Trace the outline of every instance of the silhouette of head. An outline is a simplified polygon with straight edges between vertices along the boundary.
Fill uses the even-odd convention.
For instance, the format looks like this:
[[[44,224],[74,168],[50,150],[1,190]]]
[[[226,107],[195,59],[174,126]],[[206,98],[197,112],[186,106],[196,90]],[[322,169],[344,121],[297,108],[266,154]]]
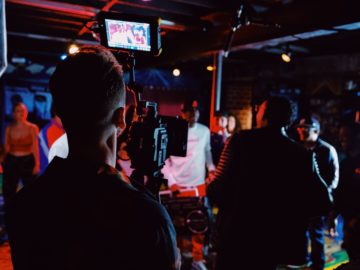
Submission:
[[[114,122],[114,113],[120,108],[124,108],[125,98],[125,92],[122,68],[110,51],[101,46],[83,46],[75,55],[70,55],[62,62],[57,67],[50,80],[50,87],[57,113],[60,117],[67,132],[70,133],[83,133],[90,130],[96,132],[109,125]]]
[[[266,125],[278,127],[285,127],[291,123],[294,112],[294,108],[292,104],[288,98],[281,96],[272,96],[262,103],[259,108],[256,120],[257,120],[257,127],[261,127]]]

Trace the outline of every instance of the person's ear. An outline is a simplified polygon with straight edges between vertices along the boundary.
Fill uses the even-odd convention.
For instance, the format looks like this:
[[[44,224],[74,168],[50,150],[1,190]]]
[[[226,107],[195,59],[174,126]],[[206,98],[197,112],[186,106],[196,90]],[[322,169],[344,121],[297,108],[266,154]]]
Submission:
[[[121,107],[118,107],[114,112],[113,122],[115,125],[117,127],[123,130],[124,130],[126,126],[125,119],[125,109]]]

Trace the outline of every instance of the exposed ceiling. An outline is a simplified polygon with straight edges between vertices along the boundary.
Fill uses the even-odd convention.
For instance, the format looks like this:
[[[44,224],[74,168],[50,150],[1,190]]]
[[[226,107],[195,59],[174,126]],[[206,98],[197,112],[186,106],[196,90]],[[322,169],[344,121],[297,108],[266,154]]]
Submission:
[[[163,48],[163,53],[156,59],[143,58],[145,65],[155,64],[162,65],[170,65],[182,61],[210,56],[217,50],[226,49],[232,28],[236,28],[230,48],[230,58],[241,58],[248,54],[250,50],[254,50],[263,56],[264,52],[271,55],[276,54],[287,48],[301,55],[337,54],[360,51],[360,24],[360,4],[358,0],[250,0],[246,1],[224,0],[96,0],[58,0],[54,1],[46,0],[6,0],[8,43],[10,57],[15,54],[30,57],[56,58],[66,51],[66,47],[73,41],[81,44],[88,43],[98,43],[94,35],[96,15],[101,11],[108,11],[160,17],[165,23],[161,25],[161,33]],[[242,4],[244,8],[241,16],[237,19],[237,12]]]

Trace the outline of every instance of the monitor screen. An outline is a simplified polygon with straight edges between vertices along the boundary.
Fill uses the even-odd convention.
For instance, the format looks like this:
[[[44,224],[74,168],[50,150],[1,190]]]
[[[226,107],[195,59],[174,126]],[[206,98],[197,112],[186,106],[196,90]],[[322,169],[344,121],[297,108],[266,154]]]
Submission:
[[[150,23],[134,22],[121,20],[109,19],[105,19],[105,28],[107,39],[108,47],[118,49],[123,49],[139,51],[151,52],[150,29]]]

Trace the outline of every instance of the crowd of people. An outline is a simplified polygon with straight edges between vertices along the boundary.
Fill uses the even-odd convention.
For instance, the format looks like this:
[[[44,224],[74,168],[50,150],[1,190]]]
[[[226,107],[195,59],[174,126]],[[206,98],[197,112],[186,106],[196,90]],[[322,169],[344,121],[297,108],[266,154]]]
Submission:
[[[167,210],[145,186],[132,177],[133,170],[127,148],[130,125],[137,120],[135,107],[125,105],[125,88],[122,68],[110,51],[100,46],[85,46],[59,64],[50,81],[50,90],[53,96],[56,113],[51,123],[40,131],[37,126],[27,121],[27,107],[22,103],[15,104],[13,110],[13,122],[6,127],[3,158],[3,192],[6,214],[6,231],[9,237],[14,269],[180,269],[183,246]],[[207,269],[206,252],[209,245],[216,254],[215,266],[216,270],[239,269],[251,269],[274,270],[280,265],[302,269],[322,270],[325,266],[325,253],[324,234],[327,229],[332,236],[336,234],[336,217],[341,214],[344,219],[344,247],[349,255],[350,263],[338,269],[357,269],[350,265],[358,265],[360,256],[359,236],[360,212],[360,131],[357,123],[345,123],[339,128],[339,149],[321,139],[321,123],[311,112],[294,122],[294,104],[286,97],[272,96],[265,99],[258,108],[255,129],[242,131],[236,115],[224,112],[218,115],[215,127],[211,130],[199,122],[200,111],[197,101],[184,102],[180,116],[188,122],[187,152],[185,157],[170,156],[162,169],[170,194],[175,198],[199,196],[207,210],[207,217],[210,224],[207,233],[191,234],[192,269]],[[290,126],[296,129],[298,135],[293,138],[286,133]],[[215,219],[211,210],[215,207],[220,209]],[[25,186],[17,193],[20,179]]]

